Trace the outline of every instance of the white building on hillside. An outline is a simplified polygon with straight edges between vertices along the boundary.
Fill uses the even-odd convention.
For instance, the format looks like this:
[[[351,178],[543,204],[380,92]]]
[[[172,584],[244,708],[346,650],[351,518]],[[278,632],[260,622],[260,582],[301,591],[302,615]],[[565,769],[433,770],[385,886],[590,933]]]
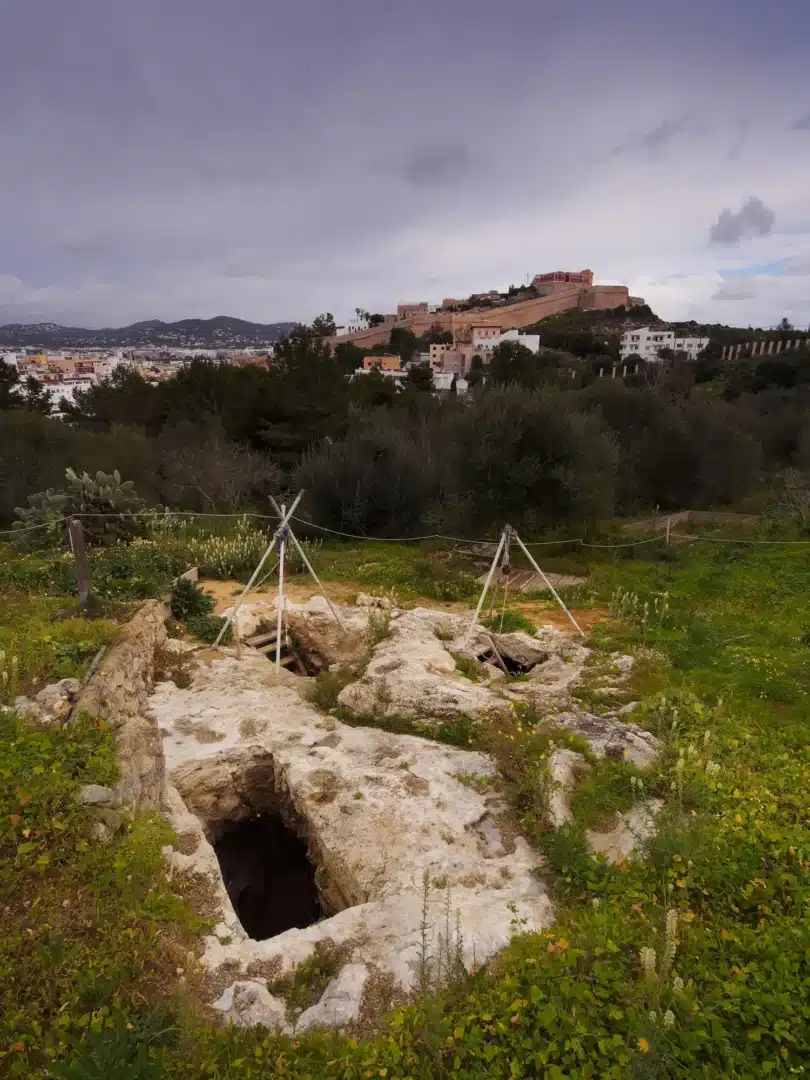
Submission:
[[[623,360],[632,355],[637,355],[646,361],[656,361],[660,359],[660,350],[665,349],[684,353],[693,361],[709,345],[710,337],[685,337],[677,336],[675,331],[656,327],[652,327],[632,329],[622,335],[620,355]]]
[[[347,325],[336,326],[335,336],[342,337],[354,333],[366,330],[370,328],[370,324],[368,320],[364,318],[356,318]]]
[[[526,334],[517,329],[502,330],[495,334],[487,333],[490,328],[485,328],[484,333],[473,329],[472,340],[475,351],[483,355],[489,355],[498,344],[510,341],[517,342],[537,354],[540,348],[540,335]]]

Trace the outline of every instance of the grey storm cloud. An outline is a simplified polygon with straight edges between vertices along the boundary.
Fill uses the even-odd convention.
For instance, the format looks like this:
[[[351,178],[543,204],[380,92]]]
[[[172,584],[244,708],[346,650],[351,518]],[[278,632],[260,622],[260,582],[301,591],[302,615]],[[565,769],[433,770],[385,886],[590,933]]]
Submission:
[[[807,114],[795,120],[791,125],[791,130],[798,131],[810,131],[810,111]]]
[[[458,181],[468,173],[472,165],[472,156],[470,151],[465,145],[446,145],[437,144],[417,146],[407,157],[402,167],[402,174],[410,183],[420,186],[439,185]]]
[[[775,213],[757,197],[750,197],[736,213],[726,208],[719,215],[717,220],[710,229],[709,240],[710,244],[734,244],[743,239],[771,234],[775,221]]]
[[[638,144],[649,150],[657,150],[663,147],[677,135],[683,131],[686,125],[686,117],[676,120],[668,120],[638,137]]]
[[[780,238],[792,228],[788,206],[802,206],[801,175],[810,154],[810,140],[788,138],[790,162],[768,143],[787,100],[802,115],[804,44],[810,31],[810,3],[772,0],[766,9],[732,0],[681,0],[676,6],[629,0],[564,5],[548,0],[409,0],[408,5],[366,0],[5,0],[0,3],[0,62],[6,93],[0,96],[0,323],[50,318],[93,326],[224,313],[263,321],[312,318],[318,311],[389,310],[402,298],[433,299],[510,283],[542,270],[593,265],[598,278],[626,281],[694,269],[707,256],[704,225],[725,204],[729,166],[721,161],[744,106],[751,126],[732,166],[745,191],[760,191],[773,160],[781,161]],[[772,228],[746,209],[716,222],[717,244]],[[757,95],[748,93],[754,68],[760,76]]]
[[[642,150],[654,153],[666,147],[674,138],[685,130],[688,122],[686,116],[676,120],[667,119],[647,130],[640,133],[635,133],[618,145],[613,148],[607,156],[612,159],[635,151]]]

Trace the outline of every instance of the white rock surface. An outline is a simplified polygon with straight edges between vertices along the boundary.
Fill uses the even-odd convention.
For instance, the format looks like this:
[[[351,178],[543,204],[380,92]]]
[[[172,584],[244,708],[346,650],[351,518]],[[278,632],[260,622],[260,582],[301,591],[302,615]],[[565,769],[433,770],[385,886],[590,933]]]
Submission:
[[[80,681],[73,678],[66,678],[42,688],[32,699],[19,695],[14,701],[14,710],[20,718],[36,724],[47,726],[66,718],[80,690]]]
[[[276,604],[275,598],[271,601],[244,602],[237,611],[235,605],[226,609],[222,613],[223,617],[233,617],[232,625],[234,634],[243,640],[254,635],[261,623],[266,622],[275,625],[276,617]]]
[[[296,1031],[305,1031],[315,1028],[340,1028],[359,1017],[363,991],[369,971],[365,964],[351,963],[346,965],[328,985],[319,1002],[302,1013],[296,1024]]]
[[[619,760],[625,759],[640,768],[647,768],[654,762],[660,749],[659,740],[649,732],[631,723],[618,721],[609,717],[597,716],[584,711],[571,711],[558,714],[550,719],[556,725],[585,739],[596,758],[613,757]]]
[[[166,812],[190,854],[172,851],[169,865],[178,870],[193,869],[210,877],[218,893],[221,926],[206,941],[204,962],[214,968],[231,961],[244,973],[252,962],[281,958],[283,971],[311,956],[316,942],[327,937],[348,950],[350,964],[376,966],[406,988],[413,983],[418,965],[423,879],[433,881],[426,908],[434,952],[445,932],[445,904],[449,901],[453,928],[458,911],[466,959],[480,964],[505,947],[523,919],[528,928],[546,927],[554,917],[546,886],[537,875],[541,861],[521,837],[513,841],[501,835],[497,819],[502,809],[496,797],[460,782],[458,775],[490,775],[494,768],[486,756],[414,737],[343,725],[314,711],[293,688],[272,684],[272,667],[262,657],[224,657],[201,661],[188,690],[166,682],[155,687],[151,710],[162,733],[169,782]],[[279,800],[297,819],[322,874],[335,916],[262,942],[248,939],[224,890],[215,853],[204,831],[212,838],[218,824],[254,814],[257,789]],[[328,1008],[350,1012],[347,985],[338,981]],[[223,735],[219,742],[199,742],[190,732],[201,724]]]
[[[383,596],[376,596],[364,593],[358,593],[356,600],[356,606],[390,609],[393,607],[391,599]]]
[[[120,806],[120,798],[115,790],[96,784],[88,784],[80,787],[78,793],[78,801],[86,805],[114,808]]]
[[[212,1006],[224,1014],[224,1018],[238,1027],[254,1026],[259,1025],[272,1029],[291,1030],[287,1023],[285,1003],[271,994],[263,983],[251,980],[240,980],[227,988],[218,1000]]]
[[[639,845],[651,836],[655,829],[655,821],[664,804],[662,800],[652,799],[639,804],[626,813],[621,815],[617,825],[610,832],[600,833],[589,830],[586,835],[592,851],[603,854],[609,861],[616,863],[625,859],[635,852]]]
[[[552,785],[548,807],[550,823],[556,828],[569,824],[572,818],[571,800],[570,796],[579,778],[588,768],[588,764],[582,754],[563,748],[558,748],[552,754],[549,761],[549,772]]]
[[[473,716],[485,709],[503,707],[503,699],[485,685],[459,676],[451,652],[461,648],[461,637],[467,630],[467,622],[459,617],[425,609],[414,609],[391,619],[390,636],[377,645],[363,675],[343,689],[338,701],[358,714],[401,715],[436,722],[462,715]],[[457,638],[447,646],[437,636],[437,630],[443,633],[452,632]]]
[[[181,839],[168,856],[172,870],[208,875],[219,903],[218,926],[205,942],[204,963],[212,968],[233,964],[242,976],[216,1004],[234,1022],[284,1027],[283,1004],[246,974],[255,964],[271,964],[280,975],[306,960],[326,938],[346,959],[318,1002],[299,1017],[298,1028],[342,1026],[357,1018],[368,972],[389,973],[404,991],[417,983],[422,923],[426,913],[431,954],[439,955],[459,916],[465,962],[480,964],[504,948],[515,933],[548,926],[554,917],[540,860],[523,839],[501,831],[500,816],[504,808],[497,795],[461,781],[465,775],[492,776],[495,767],[485,755],[371,727],[348,726],[317,713],[304,698],[307,681],[288,674],[280,681],[265,658],[248,649],[240,661],[230,652],[198,654],[192,684],[185,690],[166,682],[154,688],[151,716],[161,732],[167,772],[165,811]],[[367,670],[341,692],[339,702],[358,713],[407,715],[425,721],[503,710],[519,694],[551,705],[550,720],[585,738],[597,756],[624,757],[643,768],[656,757],[658,742],[640,727],[579,711],[566,691],[580,676],[590,652],[570,636],[549,625],[521,644],[549,653],[525,683],[472,682],[458,672],[451,652],[463,651],[468,624],[465,617],[425,609],[403,612],[390,610],[390,635],[374,647]],[[325,907],[334,914],[312,925],[257,942],[246,934],[226,892],[212,842],[224,824],[252,818],[262,811],[279,812],[306,841]],[[303,604],[287,603],[291,618],[330,664],[350,663],[368,647],[368,606],[338,609],[350,633],[343,635],[321,596]],[[551,817],[556,826],[571,820],[569,792],[588,765],[580,754],[560,748],[552,757]],[[592,847],[620,859],[651,823],[655,810],[636,809],[608,834],[593,834]],[[246,637],[274,613],[274,600],[242,607],[240,631]],[[424,910],[422,892],[424,880],[431,882]]]

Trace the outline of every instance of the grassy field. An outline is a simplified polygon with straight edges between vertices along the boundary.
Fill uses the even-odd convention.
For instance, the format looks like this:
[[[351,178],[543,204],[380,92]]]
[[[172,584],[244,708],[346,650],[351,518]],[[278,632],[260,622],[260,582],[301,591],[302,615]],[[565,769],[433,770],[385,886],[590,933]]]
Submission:
[[[583,829],[632,804],[640,794],[635,770],[609,764],[599,768],[575,796],[575,825],[555,832],[543,824],[542,719],[525,715],[510,728],[509,786],[525,831],[555,869],[560,917],[550,932],[521,934],[496,963],[393,1012],[374,1036],[283,1036],[213,1029],[196,1006],[203,979],[189,953],[200,925],[176,882],[166,882],[159,854],[166,827],[150,817],[126,823],[112,845],[86,849],[87,821],[72,797],[77,783],[110,780],[116,768],[109,735],[86,720],[74,732],[33,732],[6,715],[0,745],[0,911],[4,941],[0,970],[0,1074],[24,1077],[252,1080],[259,1077],[393,1077],[707,1078],[805,1075],[810,1067],[810,593],[810,547],[752,547],[701,542],[691,548],[635,549],[593,560],[581,603],[612,614],[591,631],[595,673],[613,649],[637,656],[630,692],[643,706],[632,718],[662,738],[666,750],[642,790],[667,799],[657,832],[641,858],[612,867],[587,855]],[[324,576],[419,597],[448,592],[470,600],[472,573],[434,547],[371,545],[352,550],[326,544],[315,550]],[[40,598],[31,607],[0,594],[3,646],[75,621],[59,597]],[[26,669],[27,684],[58,674],[60,660],[46,648]],[[80,620],[75,640],[90,642],[91,623]]]

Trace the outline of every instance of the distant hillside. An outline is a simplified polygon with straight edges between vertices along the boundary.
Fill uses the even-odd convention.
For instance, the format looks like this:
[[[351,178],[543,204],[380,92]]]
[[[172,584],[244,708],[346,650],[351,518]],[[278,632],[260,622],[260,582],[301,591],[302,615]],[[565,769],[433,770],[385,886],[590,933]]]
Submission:
[[[11,324],[0,327],[0,347],[85,348],[153,347],[220,348],[254,347],[274,343],[296,325],[291,322],[260,324],[225,316],[208,319],[189,319],[168,323],[158,320],[143,321],[119,328],[90,329],[64,326],[52,323],[28,324]]]

